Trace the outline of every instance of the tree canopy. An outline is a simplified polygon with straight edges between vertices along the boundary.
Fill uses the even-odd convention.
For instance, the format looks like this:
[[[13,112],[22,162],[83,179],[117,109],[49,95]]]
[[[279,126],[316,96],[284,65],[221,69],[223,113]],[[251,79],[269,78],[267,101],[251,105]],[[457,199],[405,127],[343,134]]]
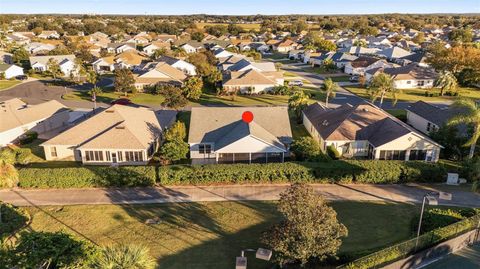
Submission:
[[[266,245],[272,249],[275,254],[274,258],[281,266],[290,263],[299,263],[304,265],[309,261],[314,258],[322,261],[336,254],[342,242],[341,238],[346,236],[348,232],[345,226],[338,221],[336,212],[330,207],[320,195],[316,194],[311,187],[297,183],[293,185],[284,192],[280,194],[280,199],[278,205],[278,211],[283,215],[283,220],[279,223],[273,226],[263,234],[262,240]]]

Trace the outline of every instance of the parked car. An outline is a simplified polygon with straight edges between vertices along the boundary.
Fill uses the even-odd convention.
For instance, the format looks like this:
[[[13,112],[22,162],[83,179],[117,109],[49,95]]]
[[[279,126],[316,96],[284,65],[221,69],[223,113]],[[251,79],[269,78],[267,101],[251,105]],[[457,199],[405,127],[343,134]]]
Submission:
[[[17,80],[24,80],[28,79],[27,75],[19,75],[15,77]]]
[[[289,82],[288,85],[291,86],[303,86],[303,81],[299,80],[293,80]]]
[[[121,98],[111,101],[111,104],[114,105],[116,104],[121,105],[131,105],[132,103],[130,99],[126,98]]]
[[[350,77],[349,80],[351,82],[358,82],[359,80],[359,76],[358,75],[354,75]]]

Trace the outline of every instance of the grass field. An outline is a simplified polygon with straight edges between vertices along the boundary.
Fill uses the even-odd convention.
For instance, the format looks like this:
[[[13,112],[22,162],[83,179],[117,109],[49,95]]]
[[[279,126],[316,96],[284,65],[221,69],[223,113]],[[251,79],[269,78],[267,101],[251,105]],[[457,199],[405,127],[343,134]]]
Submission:
[[[248,31],[250,30],[259,31],[261,27],[261,25],[257,23],[258,24],[235,24],[241,27],[245,30]],[[206,27],[207,26],[221,25],[228,26],[228,24],[224,23],[196,23],[196,27],[200,29],[202,29]]]
[[[346,75],[348,76],[337,76],[329,77],[333,80],[331,81],[338,82],[349,82],[350,76]]]
[[[149,205],[109,205],[51,206],[36,208],[28,208],[33,218],[31,228],[40,231],[57,231],[61,230],[71,233],[100,245],[114,244],[122,242],[140,244],[148,246],[153,256],[158,259],[159,267],[163,269],[192,268],[231,268],[235,257],[240,254],[240,249],[260,247],[259,236],[271,225],[279,221],[279,214],[276,210],[275,202],[206,202],[202,203],[184,203]],[[385,246],[411,237],[411,221],[419,209],[416,205],[405,204],[344,202],[335,202],[331,204],[338,213],[338,218],[349,229],[349,236],[345,238],[340,253],[345,254],[370,252]],[[249,268],[270,268],[268,263],[254,259],[249,259]],[[159,216],[162,223],[155,225],[146,225],[145,220]]]
[[[20,81],[16,80],[0,80],[0,91],[3,90],[7,89],[16,85],[20,83]]]
[[[439,96],[429,97],[425,96],[425,92],[434,93],[439,94],[439,89],[406,89],[401,91],[403,92],[398,95],[398,101],[417,101],[421,100],[426,101],[453,101],[459,97],[445,96]],[[470,88],[460,88],[459,91],[460,97],[470,98],[475,99],[480,99],[480,89]],[[370,97],[365,87],[350,86],[345,88],[351,92],[363,98],[369,99]],[[384,100],[391,100],[388,96]]]
[[[138,104],[159,105],[164,99],[164,97],[160,95],[155,95],[144,93],[138,93],[136,94],[129,94],[128,97],[132,102]],[[124,98],[124,94],[115,92],[103,92],[98,94],[96,98],[97,102],[101,102],[109,104],[110,102],[119,98]],[[91,101],[91,96],[87,92],[83,91],[75,91],[62,96],[62,98],[66,100],[80,100]]]

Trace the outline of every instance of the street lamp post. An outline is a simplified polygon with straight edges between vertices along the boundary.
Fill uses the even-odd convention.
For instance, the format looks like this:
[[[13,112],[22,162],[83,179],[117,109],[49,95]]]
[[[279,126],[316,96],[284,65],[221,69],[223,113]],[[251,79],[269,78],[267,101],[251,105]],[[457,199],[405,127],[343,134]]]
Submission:
[[[452,194],[450,193],[442,192],[436,193],[438,192],[431,192],[424,195],[423,198],[422,204],[420,217],[418,226],[415,247],[415,251],[417,250],[419,239],[421,228],[423,216],[426,201],[430,205],[438,205],[438,199],[442,200],[451,200],[452,198]],[[438,194],[440,198],[436,198],[433,196]]]
[[[236,262],[235,269],[247,269],[247,257],[245,257],[245,252],[256,252],[256,258],[268,261],[270,260],[272,255],[272,251],[267,249],[259,248],[258,250],[252,249],[245,249],[241,251],[241,255],[240,257],[236,257]]]

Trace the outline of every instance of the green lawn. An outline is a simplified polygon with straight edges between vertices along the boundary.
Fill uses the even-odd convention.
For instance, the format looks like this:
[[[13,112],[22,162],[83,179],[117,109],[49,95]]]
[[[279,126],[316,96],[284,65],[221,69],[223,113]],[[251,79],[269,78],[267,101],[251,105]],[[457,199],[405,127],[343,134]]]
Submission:
[[[405,122],[406,122],[407,118],[407,111],[403,109],[389,109],[391,110],[386,110],[388,113],[401,120]]]
[[[190,268],[232,268],[233,261],[241,249],[260,247],[259,238],[262,232],[274,223],[279,222],[279,214],[276,210],[275,202],[204,202],[200,203],[180,203],[149,205],[105,205],[51,206],[36,208],[28,208],[33,218],[31,228],[40,231],[54,231],[63,230],[92,241],[100,245],[114,244],[123,242],[141,244],[148,246],[152,255],[158,259],[159,267],[163,269]],[[350,235],[344,239],[340,255],[357,256],[412,237],[411,221],[418,212],[418,206],[406,204],[351,202],[332,202],[333,206],[337,212],[339,220],[347,226]],[[255,259],[249,259],[249,268],[270,268],[269,264]],[[159,216],[162,223],[155,225],[146,225],[145,220]]]
[[[159,105],[163,102],[164,98],[162,95],[154,95],[146,93],[138,93],[136,94],[129,94],[127,98],[129,98],[133,103],[140,104],[155,105]],[[97,102],[110,103],[110,102],[119,98],[124,98],[124,93],[106,91],[98,94],[96,98]],[[91,101],[91,96],[87,92],[83,91],[75,91],[62,96],[63,99],[68,100],[80,100]]]
[[[350,76],[346,75],[348,76],[335,76],[329,77],[333,80],[331,81],[338,82],[349,82]]]
[[[16,80],[0,80],[0,91],[3,90],[7,89],[16,85],[20,83],[20,81]]]
[[[326,70],[324,66],[319,66],[321,67],[305,67],[301,69],[307,72],[321,74],[332,74],[340,72],[337,70]]]
[[[421,100],[426,101],[443,101],[454,100],[459,97],[447,96],[425,96],[425,92],[433,93],[437,95],[440,93],[439,89],[406,89],[401,91],[403,92],[398,95],[398,101],[417,101]],[[480,99],[480,89],[472,88],[459,88],[459,96],[462,97],[477,99]],[[354,86],[345,87],[347,90],[363,98],[369,99],[370,97],[365,87]],[[388,96],[384,100],[391,100]]]

